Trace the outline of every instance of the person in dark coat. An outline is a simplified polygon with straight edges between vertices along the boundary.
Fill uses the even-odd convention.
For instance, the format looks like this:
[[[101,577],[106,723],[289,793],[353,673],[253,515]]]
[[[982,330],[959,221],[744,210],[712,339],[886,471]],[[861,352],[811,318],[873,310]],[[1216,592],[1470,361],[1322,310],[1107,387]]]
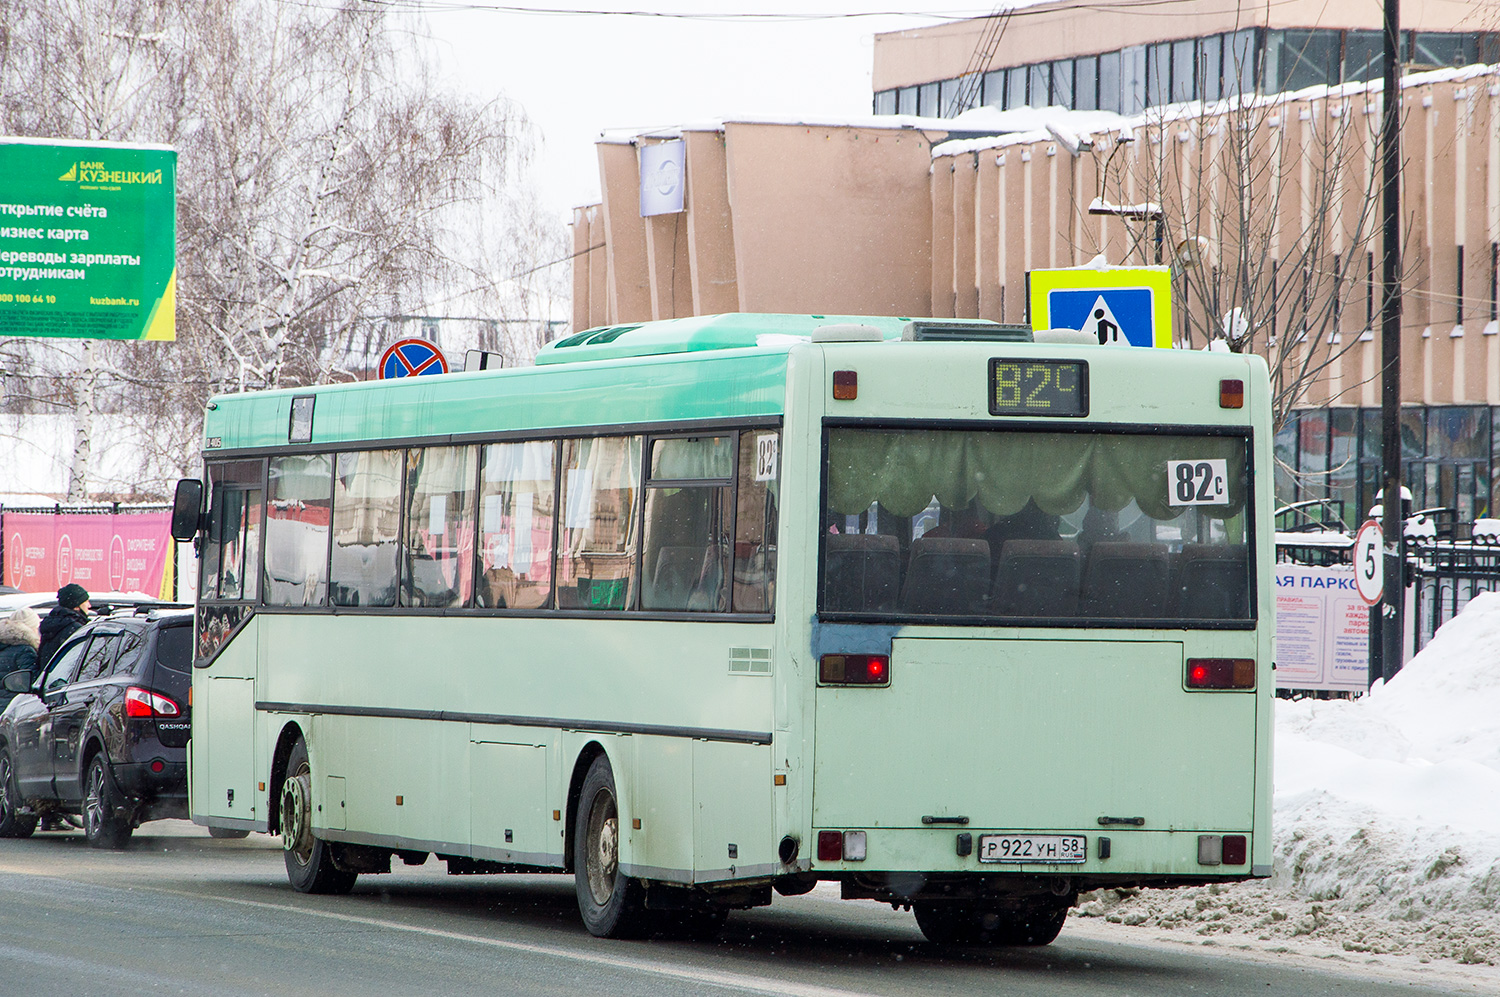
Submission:
[[[0,678],[14,671],[27,671],[34,678],[36,674],[37,651],[40,641],[40,616],[31,607],[21,607],[0,621]],[[0,689],[0,712],[15,697],[15,693]]]
[[[37,652],[37,670],[45,669],[62,644],[89,619],[88,614],[90,607],[89,593],[81,586],[75,583],[69,583],[58,590],[58,604],[40,623],[40,645]]]

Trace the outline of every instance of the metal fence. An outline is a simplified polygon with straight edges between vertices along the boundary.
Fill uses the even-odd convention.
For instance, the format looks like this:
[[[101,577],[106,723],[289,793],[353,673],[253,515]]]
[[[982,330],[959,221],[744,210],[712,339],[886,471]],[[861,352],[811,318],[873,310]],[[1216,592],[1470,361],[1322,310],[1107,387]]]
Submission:
[[[1451,540],[1435,537],[1407,537],[1409,583],[1413,589],[1414,609],[1407,627],[1413,653],[1420,651],[1431,639],[1441,625],[1451,619],[1478,594],[1500,590],[1500,536],[1475,536],[1467,540]]]

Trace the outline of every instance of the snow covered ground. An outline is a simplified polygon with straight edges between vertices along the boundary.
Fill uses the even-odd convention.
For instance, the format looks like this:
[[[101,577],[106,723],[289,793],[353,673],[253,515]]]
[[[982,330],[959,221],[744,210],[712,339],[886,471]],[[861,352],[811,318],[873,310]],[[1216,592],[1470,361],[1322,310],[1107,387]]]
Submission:
[[[1232,886],[1131,892],[1101,891],[1082,897],[1076,915],[1166,932],[1262,952],[1308,955],[1373,966],[1409,964],[1477,982],[1483,992],[1500,992],[1500,906],[1500,593],[1479,596],[1391,681],[1360,700],[1278,700],[1275,732],[1274,865],[1271,879]]]

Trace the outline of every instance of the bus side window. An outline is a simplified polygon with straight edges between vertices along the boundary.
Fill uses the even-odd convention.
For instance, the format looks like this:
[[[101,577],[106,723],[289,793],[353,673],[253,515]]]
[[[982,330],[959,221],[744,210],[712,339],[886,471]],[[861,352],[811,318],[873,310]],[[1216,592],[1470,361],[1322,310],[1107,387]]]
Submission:
[[[723,612],[729,609],[727,578],[733,475],[733,434],[653,440],[646,500],[641,608],[650,611],[687,612]]]
[[[398,576],[397,544],[399,535],[402,449],[338,453],[335,466],[332,543],[330,566],[330,593],[332,604],[340,606],[395,606]]]
[[[207,535],[200,561],[200,597],[209,600],[256,600],[259,592],[260,562],[260,529],[263,510],[263,462],[254,460],[227,462],[209,466],[211,493]]]
[[[403,532],[403,566],[401,604],[405,606],[453,607],[466,605],[472,592],[474,483],[475,447],[426,447],[407,450],[407,507]]]
[[[576,439],[565,441],[562,463],[563,509],[557,564],[558,609],[623,610],[632,605],[637,553],[636,530],[639,515],[641,438],[637,436]]]
[[[265,555],[263,586],[267,604],[281,606],[322,606],[326,601],[328,574],[328,551],[332,492],[332,460],[328,454],[272,457],[269,464]]]
[[[767,613],[773,610],[775,589],[777,533],[779,514],[779,433],[774,430],[749,430],[741,433],[738,466],[736,533],[734,545],[733,592],[733,611],[738,612]]]
[[[489,444],[483,447],[479,497],[480,573],[476,588],[476,605],[487,608],[537,609],[549,606],[552,576],[553,530],[556,509],[555,482],[556,443],[549,441]]]

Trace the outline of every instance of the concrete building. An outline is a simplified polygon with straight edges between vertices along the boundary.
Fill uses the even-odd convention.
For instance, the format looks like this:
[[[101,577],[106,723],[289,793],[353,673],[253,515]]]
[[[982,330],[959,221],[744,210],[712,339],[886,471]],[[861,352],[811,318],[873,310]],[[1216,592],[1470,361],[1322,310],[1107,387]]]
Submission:
[[[604,201],[575,213],[574,328],[737,310],[959,316],[1025,321],[1025,275],[1031,268],[1081,266],[1101,255],[1110,263],[1172,263],[1177,340],[1187,348],[1226,335],[1268,356],[1278,377],[1278,494],[1284,499],[1333,497],[1352,523],[1369,508],[1378,475],[1378,167],[1375,140],[1381,108],[1375,7],[1295,1],[1241,16],[1203,13],[1145,16],[1137,0],[1081,10],[1055,5],[876,38],[874,109],[912,111],[837,122],[716,121],[650,134],[607,134],[598,147]],[[1418,507],[1448,506],[1464,522],[1491,512],[1491,491],[1500,492],[1500,327],[1497,321],[1497,265],[1500,261],[1500,66],[1477,64],[1408,74],[1403,87],[1405,246],[1403,381],[1408,478]],[[1496,60],[1494,27],[1474,5],[1407,4],[1408,52],[1428,62]],[[675,175],[647,175],[647,190],[681,185],[682,210],[642,217],[642,149],[678,140]],[[1034,109],[1017,104],[1017,83],[1065,106]],[[1112,87],[1112,52],[1130,70]]]

